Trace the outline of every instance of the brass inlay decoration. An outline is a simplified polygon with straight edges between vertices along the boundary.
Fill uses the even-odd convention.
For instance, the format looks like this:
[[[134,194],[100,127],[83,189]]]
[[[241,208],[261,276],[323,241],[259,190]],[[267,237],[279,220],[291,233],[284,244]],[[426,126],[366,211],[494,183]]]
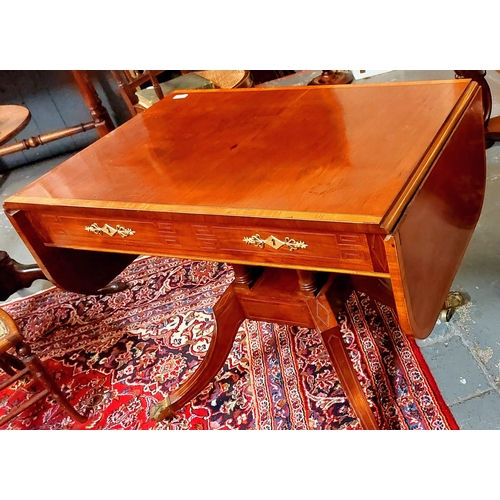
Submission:
[[[284,242],[272,235],[265,239],[264,239],[258,234],[248,237],[244,237],[243,240],[246,244],[258,246],[260,248],[264,248],[266,244],[277,250],[283,246],[287,246],[291,252],[300,249],[305,249],[308,245],[304,242],[287,237],[286,236]]]
[[[84,227],[86,231],[91,232],[95,234],[106,234],[112,237],[116,234],[118,234],[123,238],[135,235],[135,231],[129,228],[126,228],[120,225],[116,225],[116,229],[106,223],[102,228],[97,223],[93,223],[92,225]]]

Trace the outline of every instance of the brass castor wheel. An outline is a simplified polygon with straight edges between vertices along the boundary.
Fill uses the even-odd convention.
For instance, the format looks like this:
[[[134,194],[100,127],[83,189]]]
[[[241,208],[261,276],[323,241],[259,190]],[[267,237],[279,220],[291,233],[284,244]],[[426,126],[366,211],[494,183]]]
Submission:
[[[450,291],[445,301],[444,308],[439,315],[439,319],[443,322],[449,322],[454,314],[456,308],[462,306],[466,301],[464,296],[460,292],[456,291]]]
[[[443,309],[440,313],[439,318],[441,322],[449,322],[453,316],[454,310],[453,308],[449,308],[447,309]]]

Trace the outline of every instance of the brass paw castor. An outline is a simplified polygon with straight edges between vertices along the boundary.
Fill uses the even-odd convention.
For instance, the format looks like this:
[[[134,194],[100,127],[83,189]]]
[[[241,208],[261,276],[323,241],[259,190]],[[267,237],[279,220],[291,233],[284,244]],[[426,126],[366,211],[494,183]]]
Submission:
[[[175,417],[175,412],[172,407],[172,404],[168,395],[164,400],[159,402],[150,409],[149,416],[152,420],[159,422],[163,420],[169,420]]]
[[[443,322],[449,322],[454,314],[456,308],[462,306],[466,301],[464,296],[460,292],[456,291],[450,291],[445,301],[444,308],[439,315],[439,319]]]

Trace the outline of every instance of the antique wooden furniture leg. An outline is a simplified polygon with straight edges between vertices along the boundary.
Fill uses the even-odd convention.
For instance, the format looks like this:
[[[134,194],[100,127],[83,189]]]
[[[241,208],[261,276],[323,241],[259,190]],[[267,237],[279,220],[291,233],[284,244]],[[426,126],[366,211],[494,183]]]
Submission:
[[[176,391],[164,400],[150,409],[150,417],[157,421],[173,417],[175,413],[197,395],[212,381],[223,366],[233,345],[239,327],[245,318],[232,284],[215,305],[214,312],[216,324],[210,346],[196,372]]]
[[[114,129],[114,126],[108,112],[102,103],[89,76],[87,71],[81,70],[73,70],[72,73],[79,91],[83,98],[93,120],[94,126],[100,137],[102,137]]]
[[[333,366],[349,402],[358,418],[363,429],[372,430],[379,428],[378,424],[368,402],[350,357],[336,318],[338,311],[331,305],[337,302],[335,298],[335,277],[331,276],[327,283],[316,297],[307,301],[311,318],[317,331],[321,334],[323,342],[328,352]]]
[[[197,370],[182,386],[179,390],[152,408],[150,415],[156,421],[175,416],[175,411],[180,409],[207,386],[221,369],[232,347],[238,328],[245,318],[260,321],[267,321],[316,328],[321,335],[343,389],[363,429],[378,429],[378,424],[366,398],[350,358],[336,319],[337,313],[332,306],[335,302],[335,276],[309,271],[266,268],[256,281],[248,278],[253,275],[251,266],[236,265],[235,270],[235,282],[227,290],[214,308],[217,327],[208,352]]]
[[[21,140],[12,144],[0,147],[0,156],[3,156],[21,151],[30,149],[67,137],[93,129],[95,127],[93,123],[86,123],[59,130]]]
[[[0,391],[8,387],[24,376],[30,376],[44,388],[37,392],[26,401],[18,406],[12,408],[5,416],[0,419],[0,426],[5,424],[41,399],[48,395],[52,395],[56,401],[72,418],[79,422],[85,422],[87,417],[77,412],[54,382],[39,359],[24,341],[14,320],[4,311],[0,309],[0,355],[8,355],[2,359],[6,364],[1,363],[0,367],[9,366],[6,371],[9,376],[5,381],[0,384]],[[10,360],[16,357],[7,352],[14,347],[18,358],[17,364]],[[13,373],[12,368],[21,369],[17,373]]]
[[[6,373],[11,376],[15,374],[15,370],[21,370],[25,368],[23,364],[18,358],[7,352],[0,355],[0,369]]]
[[[319,273],[310,271],[267,268],[252,288],[235,287],[246,317],[250,319],[314,328],[320,333],[342,387],[363,429],[377,429],[378,425],[364,393],[349,355],[336,320],[340,303],[336,291],[344,289],[336,283],[338,277],[334,274]]]

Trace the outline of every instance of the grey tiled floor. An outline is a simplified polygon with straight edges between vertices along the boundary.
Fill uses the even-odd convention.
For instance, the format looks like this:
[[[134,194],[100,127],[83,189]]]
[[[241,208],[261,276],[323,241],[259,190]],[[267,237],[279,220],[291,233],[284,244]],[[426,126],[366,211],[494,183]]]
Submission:
[[[458,309],[449,323],[438,323],[430,336],[418,343],[446,402],[454,415],[461,429],[500,429],[500,296],[500,169],[500,144],[496,144],[487,151],[487,188],[484,208],[479,222],[452,288],[465,293],[470,299],[465,305]],[[63,161],[67,157],[59,157],[19,168],[0,178],[0,201]],[[6,250],[18,262],[33,263],[33,258],[1,211],[0,216],[0,249]],[[393,71],[354,83],[454,78],[453,71]],[[490,71],[488,77],[494,100],[492,116],[500,115],[500,74]],[[16,294],[9,299],[28,295],[49,286],[48,282],[39,280],[31,287]]]

